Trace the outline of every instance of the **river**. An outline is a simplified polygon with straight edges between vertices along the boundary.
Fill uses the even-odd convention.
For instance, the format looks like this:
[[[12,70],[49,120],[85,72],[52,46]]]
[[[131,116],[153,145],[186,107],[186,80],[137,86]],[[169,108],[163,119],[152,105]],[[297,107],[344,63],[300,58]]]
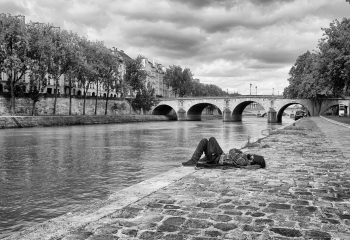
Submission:
[[[137,183],[173,168],[180,166],[182,162],[189,159],[199,140],[204,137],[215,136],[225,152],[232,147],[240,148],[247,142],[248,136],[253,139],[261,137],[261,131],[268,128],[276,128],[282,126],[277,124],[272,125],[268,124],[266,118],[244,117],[242,122],[225,123],[220,120],[213,120],[197,122],[156,122],[121,124],[80,126],[0,130],[0,139],[0,239],[12,233],[63,214],[90,202],[105,199],[111,194],[126,187]],[[283,124],[291,123],[291,119],[285,118]]]

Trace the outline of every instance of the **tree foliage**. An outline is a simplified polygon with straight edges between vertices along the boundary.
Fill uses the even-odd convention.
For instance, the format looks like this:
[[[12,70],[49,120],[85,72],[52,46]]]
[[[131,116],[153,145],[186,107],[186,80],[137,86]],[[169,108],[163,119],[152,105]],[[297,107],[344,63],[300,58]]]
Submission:
[[[145,89],[146,84],[146,80],[147,74],[145,70],[143,70],[142,61],[143,57],[142,56],[138,56],[134,61],[134,59],[130,59],[126,62],[126,66],[125,81],[131,88],[132,90],[137,92],[141,92],[144,87]]]
[[[8,75],[7,88],[10,92],[11,98],[11,113],[14,114],[15,104],[15,89],[18,85],[20,81],[19,81],[25,74],[30,63],[30,60],[27,55],[28,47],[28,35],[25,27],[25,23],[23,17],[21,16],[14,17],[9,15],[1,15],[0,20],[0,71],[4,72]]]
[[[47,85],[48,62],[50,61],[51,52],[52,48],[52,43],[50,39],[49,33],[51,26],[47,24],[41,24],[31,23],[27,25],[28,39],[29,44],[28,51],[28,56],[31,60],[29,66],[29,75],[30,79],[29,86],[29,96],[33,102],[32,111],[32,115],[36,114],[35,113],[35,104],[39,101],[41,96],[40,93]]]
[[[101,42],[93,42],[72,32],[66,31],[48,24],[30,22],[27,25],[24,20],[24,16],[15,16],[0,14],[0,71],[5,73],[8,81],[6,87],[10,93],[11,97],[11,111],[14,115],[15,103],[15,98],[21,96],[25,93],[33,100],[33,112],[34,114],[35,104],[40,98],[45,87],[53,84],[55,88],[54,92],[55,96],[53,111],[54,115],[56,112],[56,103],[59,92],[59,82],[64,79],[65,89],[69,88],[70,103],[69,114],[71,114],[71,106],[72,88],[84,89],[85,98],[87,91],[92,84],[97,85],[96,90],[102,89],[107,92],[106,107],[108,104],[108,96],[111,91],[117,92],[121,89],[118,68],[121,61]],[[84,97],[83,111],[85,114],[85,99]],[[97,103],[95,109],[95,114],[97,111]],[[95,95],[97,100],[98,94]]]
[[[177,96],[182,97],[186,95],[190,95],[192,84],[192,75],[191,70],[187,68],[183,70],[180,66],[172,65],[166,71],[164,78],[166,85],[171,87],[175,95],[175,97]]]
[[[136,94],[135,98],[131,100],[131,104],[134,109],[144,111],[149,111],[152,106],[156,105],[158,101],[155,96],[155,91],[147,81],[146,83],[147,73],[143,68],[142,62],[143,56],[138,56],[135,60],[131,59],[126,63],[126,68],[125,81],[131,88]]]
[[[191,92],[191,96],[226,96],[227,94],[228,93],[224,91],[219,87],[215,85],[211,84],[205,84],[194,81],[192,83]]]
[[[118,73],[119,63],[117,58],[113,55],[111,51],[104,49],[102,56],[102,61],[99,68],[100,72],[100,76],[104,79],[104,89],[106,93],[105,114],[107,114],[108,101],[111,90],[117,89],[121,89],[118,82]]]
[[[350,81],[350,19],[345,18],[340,21],[336,20],[331,23],[329,28],[323,28],[324,36],[319,42],[317,51],[311,53],[308,51],[297,58],[296,62],[290,70],[289,86],[285,89],[284,94],[285,97],[294,98],[305,98],[316,99],[322,97],[339,97],[348,96],[350,93],[349,85]]]
[[[175,95],[180,97],[189,96],[223,96],[228,94],[217,86],[212,84],[204,84],[197,81],[193,79],[193,75],[189,68],[183,69],[179,66],[174,65],[169,67],[166,71],[164,78],[165,82],[169,88],[171,87]]]
[[[134,109],[138,110],[149,111],[152,107],[153,106],[157,104],[158,102],[157,98],[155,96],[155,91],[149,84],[148,86],[141,89],[141,91],[137,92],[136,95],[135,99],[132,100],[132,105]]]

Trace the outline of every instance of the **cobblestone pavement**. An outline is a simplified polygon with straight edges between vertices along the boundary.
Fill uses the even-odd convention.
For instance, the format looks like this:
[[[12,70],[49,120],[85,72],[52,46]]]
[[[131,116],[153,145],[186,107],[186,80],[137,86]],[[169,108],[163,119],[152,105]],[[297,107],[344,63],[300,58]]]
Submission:
[[[255,144],[246,151],[264,155],[267,162],[267,168],[257,170],[235,169],[200,169],[165,187],[141,199],[98,220],[71,231],[64,236],[55,239],[67,240],[84,239],[92,240],[127,239],[205,240],[216,239],[350,239],[350,194],[349,155],[341,151],[342,144],[333,140],[341,134],[350,136],[350,128],[343,129],[320,118],[307,118],[297,122],[295,125],[282,130],[273,131],[271,135]],[[322,132],[319,127],[325,128]]]
[[[323,133],[330,138],[335,146],[341,149],[343,153],[346,158],[350,159],[350,125],[345,123],[329,124],[329,120],[327,121],[328,118],[315,118],[314,120],[317,124]],[[335,121],[331,119],[330,121],[334,123]],[[338,125],[343,125],[346,127],[342,127]]]

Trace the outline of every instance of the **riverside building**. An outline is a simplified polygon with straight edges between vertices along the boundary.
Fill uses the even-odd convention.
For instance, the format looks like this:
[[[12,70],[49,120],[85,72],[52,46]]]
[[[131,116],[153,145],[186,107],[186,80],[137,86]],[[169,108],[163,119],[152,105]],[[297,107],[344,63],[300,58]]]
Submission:
[[[143,70],[145,70],[147,74],[146,80],[146,84],[148,84],[154,88],[155,90],[155,95],[158,97],[164,97],[166,98],[173,97],[173,95],[171,87],[166,85],[164,78],[166,70],[166,68],[161,64],[154,61],[147,58],[143,58],[142,60],[142,64]]]

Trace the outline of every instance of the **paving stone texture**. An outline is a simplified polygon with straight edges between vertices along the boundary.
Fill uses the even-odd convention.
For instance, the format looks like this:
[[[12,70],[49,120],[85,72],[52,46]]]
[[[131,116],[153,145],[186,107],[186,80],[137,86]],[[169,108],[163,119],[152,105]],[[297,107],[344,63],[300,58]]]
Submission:
[[[56,239],[67,240],[86,239],[90,240],[129,239],[201,240],[222,239],[350,239],[350,180],[349,169],[350,129],[330,123],[320,118],[306,118],[285,129],[273,131],[271,135],[251,145],[247,151],[265,156],[268,168],[255,170],[239,169],[199,169],[177,181],[141,199],[98,220],[71,231],[67,234]]]

